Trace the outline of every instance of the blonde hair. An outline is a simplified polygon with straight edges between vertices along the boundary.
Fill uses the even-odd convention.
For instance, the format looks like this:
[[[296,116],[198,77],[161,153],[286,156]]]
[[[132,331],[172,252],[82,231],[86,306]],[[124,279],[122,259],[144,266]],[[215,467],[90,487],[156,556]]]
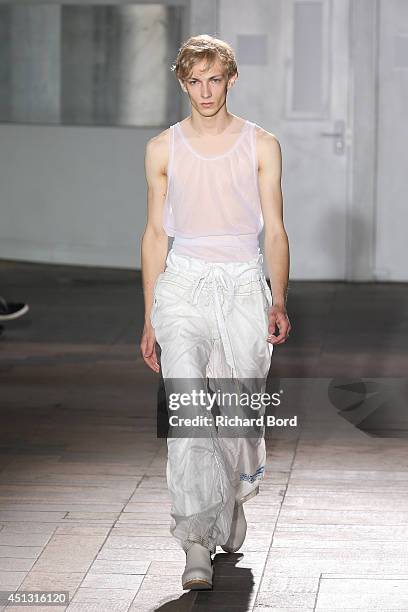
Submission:
[[[177,55],[175,63],[171,66],[171,70],[175,72],[177,78],[183,81],[187,79],[191,73],[195,64],[205,59],[207,61],[204,68],[206,71],[218,58],[224,66],[228,79],[238,73],[237,65],[233,48],[226,42],[206,34],[200,34],[202,35],[192,36],[182,43]]]

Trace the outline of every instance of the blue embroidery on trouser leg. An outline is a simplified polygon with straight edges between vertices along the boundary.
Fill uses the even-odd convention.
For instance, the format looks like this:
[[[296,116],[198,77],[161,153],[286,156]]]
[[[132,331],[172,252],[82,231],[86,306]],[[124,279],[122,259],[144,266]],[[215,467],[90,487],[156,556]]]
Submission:
[[[240,480],[244,480],[246,481],[253,482],[257,479],[261,479],[262,476],[264,471],[265,466],[261,466],[261,467],[257,469],[255,473],[251,475],[246,473],[241,473],[240,476]]]

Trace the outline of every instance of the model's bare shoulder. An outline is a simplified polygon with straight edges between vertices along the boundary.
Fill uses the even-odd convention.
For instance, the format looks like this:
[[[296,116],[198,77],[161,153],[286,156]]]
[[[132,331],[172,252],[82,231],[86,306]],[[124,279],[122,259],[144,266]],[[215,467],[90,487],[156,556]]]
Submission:
[[[170,129],[169,127],[150,139],[146,143],[145,155],[146,171],[148,175],[151,172],[167,175],[167,170],[169,149]]]
[[[274,166],[278,172],[281,165],[281,148],[280,143],[276,135],[268,131],[257,125],[256,126],[256,147],[258,163],[258,169],[260,170],[270,168]]]
[[[267,147],[269,146],[276,147],[276,145],[280,146],[279,140],[276,135],[266,130],[258,125],[256,125],[256,131],[255,129],[256,136],[257,146],[259,142],[260,147]]]

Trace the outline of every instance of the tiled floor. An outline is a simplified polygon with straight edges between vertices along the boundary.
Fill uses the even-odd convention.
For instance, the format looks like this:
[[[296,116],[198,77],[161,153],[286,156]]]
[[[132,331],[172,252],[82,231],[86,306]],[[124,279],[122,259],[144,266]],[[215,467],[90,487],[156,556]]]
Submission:
[[[145,366],[139,354],[142,311],[139,274],[133,271],[8,262],[0,262],[1,294],[8,299],[28,301],[31,310],[24,318],[5,325],[0,338],[0,590],[69,590],[70,606],[8,606],[6,610],[83,611],[181,612],[220,611],[242,612],[337,611],[408,611],[408,461],[407,388],[408,286],[400,284],[291,283],[288,306],[293,326],[290,342],[275,349],[268,388],[284,390],[278,416],[298,416],[298,427],[267,429],[268,463],[260,494],[245,505],[249,534],[240,552],[228,555],[219,548],[215,557],[215,575],[213,592],[186,592],[180,587],[185,555],[168,532],[170,503],[165,480],[166,441],[156,435],[156,397],[159,378]]]

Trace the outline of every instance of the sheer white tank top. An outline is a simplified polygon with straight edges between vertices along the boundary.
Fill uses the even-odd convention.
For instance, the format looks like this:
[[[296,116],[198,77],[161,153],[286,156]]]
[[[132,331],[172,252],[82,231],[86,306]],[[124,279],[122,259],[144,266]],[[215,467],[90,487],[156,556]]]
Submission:
[[[258,236],[264,226],[258,181],[255,139],[256,124],[246,120],[234,143],[222,153],[210,156],[199,153],[191,144],[179,122],[170,126],[170,143],[167,173],[167,189],[163,214],[163,226],[168,236],[174,237],[173,249],[176,254],[191,256],[214,262],[247,261],[257,257],[260,253]],[[219,142],[230,140],[230,135],[226,138],[223,134],[217,138]]]

